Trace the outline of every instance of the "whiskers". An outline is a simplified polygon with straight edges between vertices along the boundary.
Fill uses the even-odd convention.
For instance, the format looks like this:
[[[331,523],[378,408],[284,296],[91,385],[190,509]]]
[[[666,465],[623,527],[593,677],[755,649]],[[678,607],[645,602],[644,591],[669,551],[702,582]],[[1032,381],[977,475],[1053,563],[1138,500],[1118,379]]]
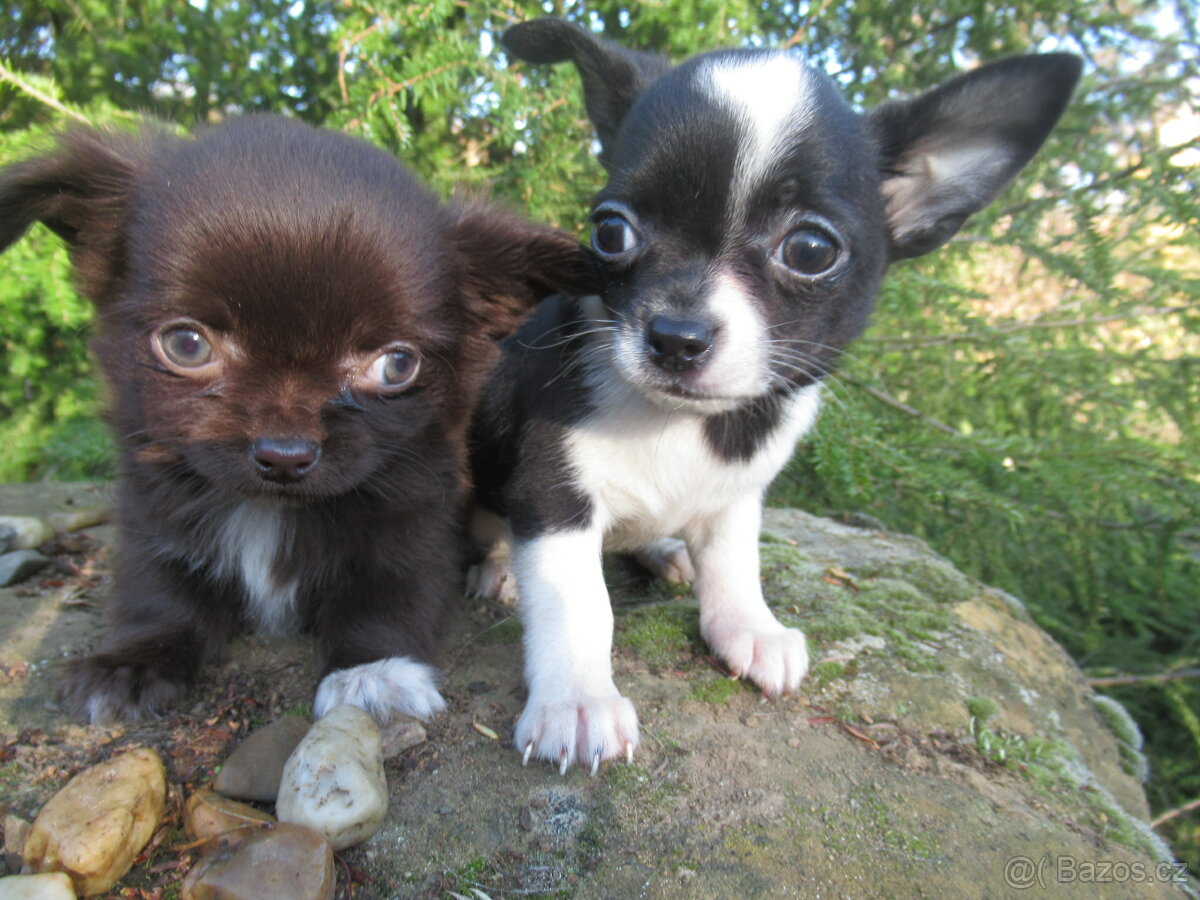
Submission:
[[[837,404],[845,409],[851,393],[845,383],[837,376],[833,363],[838,356],[845,355],[845,351],[827,344],[798,339],[768,339],[766,343],[768,377],[773,387],[790,388],[799,377],[820,381]],[[828,359],[817,355],[822,351],[828,353]]]
[[[573,321],[558,325],[545,331],[529,341],[518,341],[522,348],[532,350],[547,350],[568,344],[576,340],[593,334],[608,333],[616,333],[619,323],[616,319],[592,319],[587,322],[588,328],[577,328],[578,323]]]

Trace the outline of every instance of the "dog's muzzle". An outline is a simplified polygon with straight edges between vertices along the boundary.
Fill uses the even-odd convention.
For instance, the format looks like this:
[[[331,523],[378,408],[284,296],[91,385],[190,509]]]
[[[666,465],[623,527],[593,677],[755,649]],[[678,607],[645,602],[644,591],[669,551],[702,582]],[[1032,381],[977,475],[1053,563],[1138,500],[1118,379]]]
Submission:
[[[703,365],[710,353],[714,340],[714,329],[703,322],[687,319],[678,319],[665,315],[656,315],[646,324],[645,337],[647,356],[654,365],[667,372],[674,374],[696,369]]]
[[[260,438],[250,445],[250,455],[262,480],[283,484],[299,482],[315,467],[319,459],[321,450],[320,445],[310,441],[294,439]]]

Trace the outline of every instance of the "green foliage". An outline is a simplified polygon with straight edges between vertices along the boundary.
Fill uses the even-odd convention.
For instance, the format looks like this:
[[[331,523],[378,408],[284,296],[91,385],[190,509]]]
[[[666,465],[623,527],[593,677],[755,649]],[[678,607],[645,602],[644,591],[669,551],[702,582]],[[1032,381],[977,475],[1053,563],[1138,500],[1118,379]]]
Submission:
[[[621,42],[682,57],[702,49],[739,44],[794,47],[834,75],[854,101],[865,106],[937,81],[974,62],[1033,49],[1072,49],[1088,59],[1082,88],[1050,142],[1012,187],[943,251],[893,269],[872,327],[846,360],[821,423],[775,488],[771,500],[821,511],[858,510],[925,537],[967,571],[1013,592],[1091,671],[1150,671],[1195,667],[1200,659],[1200,481],[1200,289],[1196,0],[1089,4],[1073,0],[874,0],[843,4],[714,0],[646,4],[513,0],[493,3],[277,0],[7,0],[0,8],[8,27],[0,39],[0,164],[27,156],[70,118],[112,122],[143,110],[189,127],[242,111],[279,110],[365,137],[396,152],[445,195],[456,189],[489,193],[537,219],[580,231],[590,195],[603,183],[573,68],[508,65],[496,42],[507,24],[547,12],[567,15]],[[0,479],[102,475],[109,452],[94,419],[98,392],[83,349],[90,312],[69,288],[67,259],[56,239],[38,227],[0,259],[0,340],[7,365],[0,377]],[[1200,796],[1200,691],[1194,679],[1113,690],[1146,730],[1153,802],[1166,809]],[[1200,866],[1200,817],[1172,819],[1176,847]]]

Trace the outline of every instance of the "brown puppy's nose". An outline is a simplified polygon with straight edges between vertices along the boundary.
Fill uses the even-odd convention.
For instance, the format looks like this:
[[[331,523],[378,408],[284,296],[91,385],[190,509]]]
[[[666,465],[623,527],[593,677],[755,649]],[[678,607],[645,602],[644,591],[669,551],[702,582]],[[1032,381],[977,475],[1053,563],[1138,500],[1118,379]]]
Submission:
[[[252,442],[250,449],[250,454],[258,469],[261,478],[268,481],[287,484],[300,481],[314,468],[319,458],[321,449],[319,445],[313,442],[294,439],[263,438]]]

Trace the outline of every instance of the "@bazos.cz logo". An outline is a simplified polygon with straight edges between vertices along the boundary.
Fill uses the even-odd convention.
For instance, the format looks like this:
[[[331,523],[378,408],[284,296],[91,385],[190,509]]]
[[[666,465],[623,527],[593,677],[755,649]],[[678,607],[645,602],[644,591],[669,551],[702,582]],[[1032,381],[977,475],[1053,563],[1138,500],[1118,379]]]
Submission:
[[[1070,856],[1045,854],[1036,858],[1020,855],[1009,858],[1005,864],[1003,876],[1005,885],[1014,890],[1026,890],[1036,887],[1045,889],[1048,884],[1159,883],[1187,884],[1187,865],[1180,862],[1164,862],[1100,860],[1080,860]]]

